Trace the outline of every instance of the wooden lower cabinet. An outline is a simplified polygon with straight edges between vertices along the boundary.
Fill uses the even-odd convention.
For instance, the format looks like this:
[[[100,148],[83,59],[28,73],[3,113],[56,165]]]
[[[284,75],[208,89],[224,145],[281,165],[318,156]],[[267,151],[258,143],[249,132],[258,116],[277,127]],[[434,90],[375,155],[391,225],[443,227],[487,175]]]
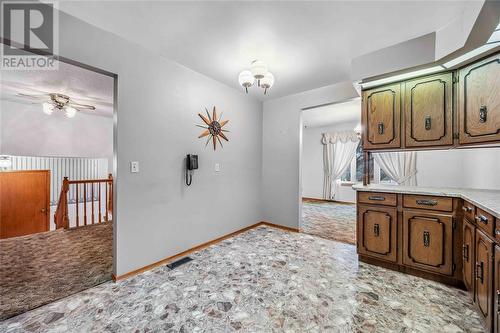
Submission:
[[[357,241],[358,253],[387,261],[396,262],[397,256],[397,216],[395,208],[380,206],[358,205],[357,232]]]
[[[488,238],[485,233],[478,229],[476,229],[475,250],[475,301],[479,310],[485,319],[485,322],[489,330],[491,330],[493,317],[492,313],[493,307],[492,301],[493,295],[493,287],[492,283],[493,277],[493,264],[492,260],[493,256],[493,241]]]
[[[494,305],[494,332],[500,333],[500,303],[499,305],[500,299],[500,247],[495,245],[494,254],[495,254],[494,261],[494,298],[495,296]]]
[[[462,249],[463,267],[463,281],[466,288],[471,294],[474,298],[475,274],[474,276],[475,262],[475,226],[469,222],[465,218],[463,221],[463,245]]]
[[[446,275],[453,275],[453,219],[451,215],[440,214],[424,211],[418,211],[406,210],[403,214],[403,263],[408,266]]]

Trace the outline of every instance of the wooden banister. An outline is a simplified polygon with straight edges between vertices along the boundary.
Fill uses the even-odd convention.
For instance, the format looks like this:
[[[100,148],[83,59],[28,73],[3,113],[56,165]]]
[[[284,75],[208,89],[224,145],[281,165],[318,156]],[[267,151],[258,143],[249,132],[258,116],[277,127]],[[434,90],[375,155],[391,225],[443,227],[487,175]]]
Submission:
[[[90,224],[106,222],[109,221],[109,215],[113,215],[113,179],[112,174],[108,174],[108,178],[103,179],[81,180],[69,180],[68,177],[64,177],[56,211],[54,215],[54,221],[57,229],[63,228],[68,229],[70,226],[68,193],[71,188],[75,190],[76,196],[74,200],[76,208],[76,227],[80,226],[80,212],[79,212],[81,201],[79,195],[83,193],[83,224],[87,226],[87,208],[88,206],[93,210],[89,213],[91,218]],[[106,191],[104,219],[102,218],[101,209],[101,186],[105,186]],[[89,192],[91,195],[90,204],[87,206],[87,201],[90,199],[86,196]],[[98,209],[97,214],[93,211],[95,206]],[[94,201],[98,201],[98,202],[94,207]],[[83,191],[78,188],[83,187]]]

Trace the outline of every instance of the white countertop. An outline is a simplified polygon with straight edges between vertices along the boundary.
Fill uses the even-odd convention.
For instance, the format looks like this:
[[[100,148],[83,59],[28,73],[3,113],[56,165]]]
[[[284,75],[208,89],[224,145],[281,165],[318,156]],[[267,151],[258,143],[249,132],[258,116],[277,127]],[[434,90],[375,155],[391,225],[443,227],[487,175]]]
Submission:
[[[500,191],[494,190],[465,189],[457,188],[442,188],[411,186],[397,186],[393,185],[371,184],[366,186],[360,185],[353,185],[352,188],[357,191],[379,192],[398,193],[404,193],[424,195],[431,195],[462,198],[480,208],[500,219]]]

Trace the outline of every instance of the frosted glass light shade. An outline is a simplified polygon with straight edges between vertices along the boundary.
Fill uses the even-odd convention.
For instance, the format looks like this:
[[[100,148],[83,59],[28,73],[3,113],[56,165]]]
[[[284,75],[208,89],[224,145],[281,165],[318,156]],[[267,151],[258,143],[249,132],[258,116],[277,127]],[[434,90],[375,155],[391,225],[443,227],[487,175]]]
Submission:
[[[77,110],[75,108],[67,106],[68,107],[65,107],[66,114],[65,112],[65,114],[67,118],[73,118],[76,114]]]
[[[262,79],[267,72],[267,67],[262,61],[258,60],[254,60],[251,64],[251,72],[255,79],[259,80]]]
[[[54,105],[53,105],[50,103],[45,102],[45,103],[42,104],[43,112],[48,115],[51,115],[53,113],[54,109]]]
[[[255,80],[254,76],[253,76],[251,71],[247,70],[245,70],[240,73],[238,78],[239,82],[240,85],[246,88],[252,86]]]
[[[272,73],[271,72],[267,72],[261,80],[261,82],[260,83],[262,88],[267,89],[272,87],[274,83],[274,77]]]

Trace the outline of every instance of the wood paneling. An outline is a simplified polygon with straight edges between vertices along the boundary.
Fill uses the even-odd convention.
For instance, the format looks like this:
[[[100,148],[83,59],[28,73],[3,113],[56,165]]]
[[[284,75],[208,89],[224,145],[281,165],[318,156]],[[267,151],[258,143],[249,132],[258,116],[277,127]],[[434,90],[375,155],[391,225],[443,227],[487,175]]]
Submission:
[[[494,298],[493,302],[494,304],[494,311],[493,309],[494,317],[494,332],[500,333],[500,276],[500,247],[495,245],[494,252]]]
[[[459,119],[459,132],[460,136],[459,140],[461,144],[478,143],[496,141],[500,141],[500,54],[495,55],[470,65],[464,68],[459,71],[458,107]]]
[[[463,220],[463,245],[462,249],[463,265],[463,280],[467,290],[471,293],[472,297],[474,296],[474,284],[475,255],[474,251],[475,245],[475,226],[466,220]]]
[[[405,143],[406,147],[443,146],[453,144],[453,129],[452,84],[452,72],[408,81],[405,84],[405,102],[404,106],[406,135],[405,136]]]
[[[396,198],[397,198],[396,194],[392,193],[369,192],[359,192],[358,190],[358,202],[360,203],[371,204],[375,204],[391,206],[396,206],[397,201]]]
[[[419,195],[405,194],[403,197],[403,206],[406,208],[417,208],[422,209],[442,211],[451,212],[453,209],[453,199],[450,197],[443,197],[433,196]]]
[[[401,144],[400,136],[401,100],[400,83],[379,88],[363,91],[363,99],[362,124],[365,131],[363,138],[363,145],[364,149],[400,148]]]
[[[475,275],[475,300],[479,310],[485,319],[485,322],[489,329],[491,329],[493,316],[492,315],[492,300],[493,296],[492,275],[493,242],[480,230],[476,229],[476,251],[475,256],[476,260]]]
[[[406,265],[447,275],[452,275],[453,249],[453,223],[452,216],[430,212],[405,210],[403,214],[403,263]]]
[[[367,255],[375,257],[379,259],[396,262],[397,256],[397,218],[396,209],[387,207],[379,206],[358,205],[357,233],[358,237],[358,252]]]
[[[50,174],[49,170],[34,170],[30,171],[18,171],[0,172],[0,239],[32,234],[49,230],[50,196]]]

